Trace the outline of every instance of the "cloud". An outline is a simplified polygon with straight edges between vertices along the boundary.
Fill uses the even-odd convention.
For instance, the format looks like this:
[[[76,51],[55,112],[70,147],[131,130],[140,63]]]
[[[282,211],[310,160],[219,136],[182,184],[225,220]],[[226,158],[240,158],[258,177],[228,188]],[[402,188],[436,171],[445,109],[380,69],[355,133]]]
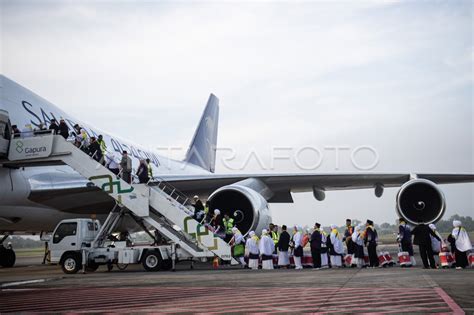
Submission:
[[[100,2],[58,2],[2,1],[2,72],[79,118],[149,147],[178,146],[187,147],[209,93],[214,92],[221,100],[219,146],[238,148],[240,161],[253,149],[267,159],[271,146],[283,146],[370,145],[378,149],[381,160],[375,171],[384,172],[401,171],[474,172],[472,77],[472,6],[469,2],[445,3],[382,1],[347,2],[245,3]],[[316,203],[310,195],[297,196],[297,205],[275,205],[275,219],[291,224],[311,220],[315,215],[310,208],[322,208],[329,221],[343,220],[349,211],[354,211],[354,217],[373,215],[379,220],[393,221],[393,191],[381,199],[372,199],[372,191],[331,193],[325,203]],[[454,197],[455,211],[466,214],[473,212],[473,185],[447,187],[447,196]],[[334,171],[333,157],[329,155],[318,171]],[[280,164],[279,172],[296,171],[293,164]],[[293,217],[280,209],[299,209],[301,216]],[[348,209],[345,200],[354,198],[354,209]],[[356,171],[351,165],[344,164],[340,171]],[[258,171],[254,162],[247,170]],[[225,171],[221,163],[217,170]]]

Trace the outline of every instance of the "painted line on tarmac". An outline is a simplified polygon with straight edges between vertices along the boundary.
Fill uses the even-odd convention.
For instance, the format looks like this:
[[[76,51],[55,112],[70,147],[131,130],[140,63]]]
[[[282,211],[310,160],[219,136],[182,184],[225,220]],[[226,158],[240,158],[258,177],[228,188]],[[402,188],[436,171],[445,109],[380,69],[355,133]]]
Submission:
[[[38,279],[34,280],[29,280],[14,282],[12,282],[0,284],[0,288],[6,288],[18,286],[30,284],[42,283],[47,281],[49,279]]]
[[[465,314],[465,313],[459,305],[440,287],[433,288],[438,294],[448,305],[453,311],[453,314]]]

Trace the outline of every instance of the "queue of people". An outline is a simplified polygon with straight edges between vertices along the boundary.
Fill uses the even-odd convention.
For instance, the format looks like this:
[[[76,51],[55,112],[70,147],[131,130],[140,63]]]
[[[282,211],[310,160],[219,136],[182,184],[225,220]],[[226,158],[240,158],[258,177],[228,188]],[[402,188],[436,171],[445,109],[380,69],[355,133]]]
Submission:
[[[58,123],[55,119],[51,119],[49,126],[47,127],[41,122],[38,127],[33,129],[31,124],[27,124],[21,132],[17,125],[12,125],[13,136],[23,138],[44,133],[51,133],[56,135],[60,135],[66,140],[72,138],[73,144],[98,162],[105,166],[113,173],[121,178],[128,183],[132,183],[132,174],[133,170],[132,160],[129,156],[127,151],[124,150],[120,159],[113,153],[107,151],[107,145],[102,135],[94,136],[90,136],[86,130],[78,124],[73,125],[72,132],[62,117]],[[135,175],[138,179],[139,183],[146,183],[153,178],[153,170],[149,158],[141,160]]]
[[[380,260],[381,254],[377,252],[378,240],[378,234],[372,220],[367,220],[365,224],[353,226],[350,219],[346,219],[345,232],[341,235],[336,225],[331,225],[329,233],[323,230],[320,223],[315,223],[312,231],[304,230],[299,226],[294,226],[291,234],[285,224],[280,227],[271,223],[267,229],[263,229],[260,237],[253,231],[249,232],[246,239],[234,224],[232,219],[226,214],[222,217],[219,209],[213,210],[213,215],[209,215],[209,203],[202,210],[202,223],[209,227],[212,231],[233,246],[233,256],[240,261],[244,267],[257,270],[261,264],[261,269],[290,268],[290,260],[292,256],[295,269],[303,269],[304,249],[308,242],[312,259],[313,269],[328,268],[355,267],[362,268],[368,267],[375,268],[381,266]],[[414,255],[413,244],[418,246],[424,268],[437,268],[434,257],[444,250],[449,242],[452,251],[456,258],[456,268],[464,268],[468,266],[468,255],[472,248],[468,233],[462,226],[461,222],[456,220],[453,223],[454,229],[445,241],[432,224],[426,225],[422,224],[412,228],[401,218],[397,240],[400,247],[400,251],[407,252],[409,256],[410,266],[416,266]],[[196,195],[195,204],[199,204],[199,199]]]

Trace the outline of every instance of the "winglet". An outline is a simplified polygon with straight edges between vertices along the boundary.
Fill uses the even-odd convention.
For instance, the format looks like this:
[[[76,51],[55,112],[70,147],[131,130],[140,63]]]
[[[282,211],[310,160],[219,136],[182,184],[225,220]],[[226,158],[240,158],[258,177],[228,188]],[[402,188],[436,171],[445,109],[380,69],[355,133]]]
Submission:
[[[200,167],[212,173],[215,171],[216,147],[218,130],[219,108],[219,100],[215,95],[211,94],[209,97],[208,101],[198,126],[195,132],[184,161]]]

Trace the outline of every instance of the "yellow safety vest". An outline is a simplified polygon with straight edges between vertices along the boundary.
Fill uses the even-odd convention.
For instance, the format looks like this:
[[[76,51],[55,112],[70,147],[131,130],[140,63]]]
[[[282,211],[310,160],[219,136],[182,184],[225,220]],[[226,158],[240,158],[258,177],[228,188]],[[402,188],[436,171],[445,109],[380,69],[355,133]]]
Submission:
[[[279,238],[279,234],[277,232],[273,231],[272,230],[271,234],[273,241],[275,245],[278,243]]]
[[[232,229],[234,226],[234,219],[230,218],[229,220],[226,220],[224,217],[223,222],[224,226],[227,234],[231,234],[232,233]]]
[[[153,171],[151,165],[152,164],[147,164],[148,177],[151,178],[153,177]]]
[[[105,156],[105,154],[107,150],[107,146],[104,140],[98,140],[98,142],[100,146],[102,152]]]

